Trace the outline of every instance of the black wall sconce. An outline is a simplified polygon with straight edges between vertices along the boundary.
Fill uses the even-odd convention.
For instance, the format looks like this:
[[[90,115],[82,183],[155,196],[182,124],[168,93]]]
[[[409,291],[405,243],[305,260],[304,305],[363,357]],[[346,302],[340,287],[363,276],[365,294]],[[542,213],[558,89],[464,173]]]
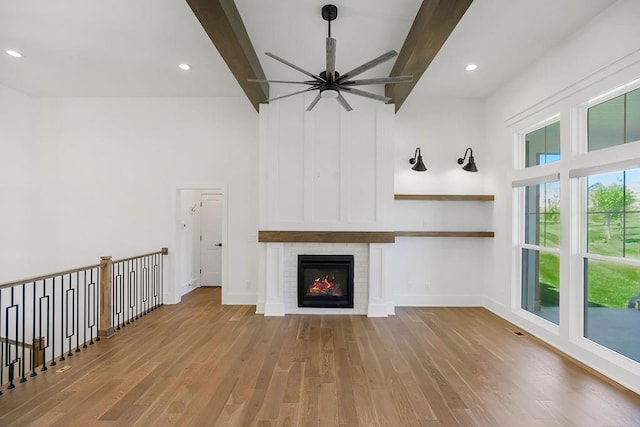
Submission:
[[[413,158],[409,159],[409,164],[414,165],[411,169],[415,171],[426,171],[427,169],[423,162],[420,149],[419,146],[416,150]]]
[[[469,158],[468,162],[464,167],[463,165],[462,169],[469,172],[478,172],[478,170],[475,163],[472,149],[470,147],[466,149],[466,150],[463,158],[458,158],[457,162],[460,166],[461,165],[463,164],[467,156],[467,153],[469,153]]]

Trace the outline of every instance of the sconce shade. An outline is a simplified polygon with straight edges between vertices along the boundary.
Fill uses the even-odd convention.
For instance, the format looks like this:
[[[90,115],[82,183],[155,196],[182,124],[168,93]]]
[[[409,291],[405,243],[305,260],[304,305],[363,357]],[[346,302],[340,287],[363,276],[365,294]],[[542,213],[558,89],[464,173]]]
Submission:
[[[478,172],[478,170],[475,163],[474,158],[473,156],[470,156],[469,161],[462,169],[466,171],[473,172]]]
[[[462,165],[467,157],[467,153],[469,153],[469,159],[467,164],[462,167],[463,170],[470,172],[478,172],[475,162],[472,150],[471,148],[467,148],[464,154],[463,158],[460,158],[457,160],[458,164]]]
[[[416,149],[413,159],[412,157],[409,161],[410,164],[414,165],[411,169],[419,172],[426,171],[427,169],[423,162],[420,150],[420,148],[416,148]]]

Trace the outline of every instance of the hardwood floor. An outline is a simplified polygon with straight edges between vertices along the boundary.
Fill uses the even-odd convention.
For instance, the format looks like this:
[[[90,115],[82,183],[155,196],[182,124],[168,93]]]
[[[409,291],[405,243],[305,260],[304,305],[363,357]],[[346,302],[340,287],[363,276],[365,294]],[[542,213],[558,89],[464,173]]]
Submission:
[[[254,314],[254,306],[220,306],[220,288],[200,288],[187,295],[179,305],[163,307],[57,366],[71,365],[64,373],[50,370],[0,395],[0,425],[166,425],[301,426],[305,425],[386,426],[640,426],[640,396],[601,379],[528,337],[515,335],[513,326],[482,308],[397,308],[397,315],[387,318],[369,318],[362,316],[313,316],[289,315],[283,318],[268,318]]]

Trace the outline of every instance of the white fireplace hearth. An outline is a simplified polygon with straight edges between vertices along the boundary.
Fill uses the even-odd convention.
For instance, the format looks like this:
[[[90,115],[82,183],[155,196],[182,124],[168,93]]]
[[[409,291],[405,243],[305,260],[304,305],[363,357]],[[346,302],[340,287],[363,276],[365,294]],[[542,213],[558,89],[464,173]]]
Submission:
[[[386,244],[372,243],[329,243],[275,242],[264,244],[264,250],[261,254],[261,277],[257,312],[266,316],[283,316],[287,314],[307,314],[366,315],[370,317],[385,317],[396,313],[390,295],[386,273]],[[297,289],[298,267],[298,255],[354,255],[354,308],[332,308],[298,307]]]

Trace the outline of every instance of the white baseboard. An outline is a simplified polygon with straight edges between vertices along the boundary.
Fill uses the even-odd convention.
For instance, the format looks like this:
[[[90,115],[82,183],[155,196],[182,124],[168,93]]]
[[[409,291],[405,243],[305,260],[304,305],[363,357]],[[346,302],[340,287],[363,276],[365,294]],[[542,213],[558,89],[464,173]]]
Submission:
[[[285,315],[284,303],[266,303],[265,305],[264,312],[264,316],[276,316],[281,317]]]
[[[222,296],[222,304],[227,305],[256,305],[257,297],[256,293],[225,293],[223,287]]]
[[[388,305],[386,304],[368,304],[367,311],[367,317],[388,317]]]
[[[480,307],[484,305],[485,300],[483,296],[465,295],[395,295],[395,306],[416,307]]]

